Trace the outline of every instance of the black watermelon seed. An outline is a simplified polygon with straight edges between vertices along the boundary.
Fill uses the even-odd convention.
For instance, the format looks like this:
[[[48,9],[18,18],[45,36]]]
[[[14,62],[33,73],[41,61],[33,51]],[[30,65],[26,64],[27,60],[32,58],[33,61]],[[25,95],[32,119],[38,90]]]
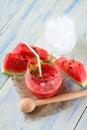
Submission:
[[[52,74],[53,77],[56,75]]]
[[[69,66],[70,65],[73,63],[69,62]]]
[[[28,62],[28,60],[25,60],[25,62]]]
[[[70,69],[73,69],[71,68],[73,67],[69,66]]]
[[[75,62],[75,60],[72,60],[72,62]]]
[[[33,49],[36,51],[36,50],[35,46]]]

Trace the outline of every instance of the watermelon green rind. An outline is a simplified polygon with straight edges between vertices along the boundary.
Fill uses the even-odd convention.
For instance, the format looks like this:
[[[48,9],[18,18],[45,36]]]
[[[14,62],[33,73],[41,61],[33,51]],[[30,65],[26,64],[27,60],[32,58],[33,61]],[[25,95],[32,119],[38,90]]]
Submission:
[[[82,85],[84,88],[87,87],[87,80],[83,82]]]
[[[65,57],[60,57],[60,58],[58,58],[54,62],[58,65],[59,65],[61,70],[62,70],[62,72],[64,72],[68,78],[68,77],[76,83],[79,84],[80,86],[85,87],[87,86],[87,74],[85,70],[84,65],[81,62],[77,61],[75,62],[75,60],[69,59]],[[75,69],[73,67],[75,67],[75,66],[72,66],[72,68],[71,68],[71,62],[74,61],[74,63],[72,63],[73,64],[75,63],[76,65],[80,64],[81,67],[81,69],[80,69],[82,72],[79,72],[79,75],[81,75],[81,78],[79,82],[79,79],[77,79],[77,78],[75,79],[75,77],[72,77],[73,75],[71,75],[71,73],[68,74],[69,69],[74,69],[74,74],[75,74]],[[66,68],[66,65],[69,65],[70,67],[69,68]],[[65,61],[67,64],[64,66]],[[79,69],[77,68],[76,72],[78,73],[77,70]],[[78,64],[76,64],[77,62]],[[65,66],[65,69],[64,69]],[[73,73],[73,71],[72,72]],[[71,71],[70,72],[71,72]],[[82,75],[81,75],[82,74]]]
[[[2,74],[5,74],[11,76],[21,76],[25,74],[27,66],[27,62],[25,60],[27,59],[25,59],[20,56],[20,58],[17,54],[9,53],[5,56],[5,57],[2,64]]]
[[[87,80],[86,80],[83,82],[82,83],[75,80],[62,70],[67,77],[69,77],[69,79],[70,79],[79,85],[85,88],[86,86],[87,88]]]
[[[3,64],[2,69],[2,74],[4,74],[12,76],[19,76],[24,75],[27,67],[28,62],[33,58],[35,58],[35,56],[32,52],[27,46],[25,43],[19,43],[10,53],[6,54],[5,58],[2,64]],[[50,56],[47,50],[34,46],[30,46],[35,49],[35,50],[39,55],[41,59],[45,62],[49,62],[50,60]]]
[[[11,76],[22,76],[26,73],[24,72],[26,71],[18,73],[9,71],[2,69],[2,74],[5,74]]]

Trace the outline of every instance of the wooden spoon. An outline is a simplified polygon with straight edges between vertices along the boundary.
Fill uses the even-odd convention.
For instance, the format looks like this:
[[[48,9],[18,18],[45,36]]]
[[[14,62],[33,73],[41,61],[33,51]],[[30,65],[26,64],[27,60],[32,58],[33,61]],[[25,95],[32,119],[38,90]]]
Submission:
[[[25,98],[21,100],[19,106],[21,111],[25,113],[27,113],[32,112],[35,108],[36,106],[40,106],[46,104],[54,103],[62,101],[65,101],[77,98],[84,96],[87,96],[87,90],[84,90],[82,91],[73,92],[69,93],[63,94],[49,98],[45,99],[42,99],[34,100],[30,98]]]

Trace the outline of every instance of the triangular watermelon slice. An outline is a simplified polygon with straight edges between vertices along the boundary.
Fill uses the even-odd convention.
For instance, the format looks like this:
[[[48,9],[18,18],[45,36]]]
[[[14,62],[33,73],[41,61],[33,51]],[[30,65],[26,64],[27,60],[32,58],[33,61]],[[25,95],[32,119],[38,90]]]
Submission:
[[[5,58],[3,62],[2,69],[2,73],[5,74],[12,76],[17,76],[24,75],[27,67],[28,61],[29,60],[24,59],[21,55],[10,53],[8,53]]]
[[[87,74],[83,64],[80,62],[76,60],[70,59],[68,59],[64,57],[61,57],[57,59],[56,58],[55,63],[59,65],[63,72],[68,76],[74,81],[84,87],[86,87],[87,85]]]
[[[34,62],[32,63],[37,63],[37,59],[33,52],[31,51],[25,43],[18,43],[20,44],[16,44],[18,45],[13,49],[11,53],[7,54],[3,62],[2,71],[2,73],[9,75],[20,76],[20,75],[24,75],[26,71],[28,63],[32,61]],[[49,61],[49,54],[47,50],[46,52],[46,50],[35,46],[31,46],[36,52],[40,57],[40,58],[42,62]]]
[[[27,59],[29,58],[29,60],[31,56],[31,58],[35,57],[34,53],[29,49],[25,43],[20,43],[13,49],[12,53],[15,53],[20,55]],[[39,47],[35,46],[31,46],[33,50],[34,49],[36,52],[40,57],[40,59],[44,61],[45,59],[46,61],[49,60],[50,56],[49,58],[49,54],[48,51]]]
[[[46,61],[50,59],[50,57],[48,51],[42,48],[34,46],[31,46],[36,52],[40,57],[41,60]]]

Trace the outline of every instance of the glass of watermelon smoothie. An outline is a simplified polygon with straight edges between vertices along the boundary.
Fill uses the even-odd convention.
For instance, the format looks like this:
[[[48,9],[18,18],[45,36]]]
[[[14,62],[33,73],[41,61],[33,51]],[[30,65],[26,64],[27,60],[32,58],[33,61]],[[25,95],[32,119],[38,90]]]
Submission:
[[[39,76],[38,67],[34,66],[34,70],[32,71],[29,69],[33,67],[30,67],[30,65],[28,65],[25,78],[27,87],[28,87],[29,91],[37,97],[40,98],[48,98],[55,95],[58,91],[61,85],[62,81],[62,75],[60,70],[58,66],[57,66],[53,63],[42,63],[41,65],[42,73],[42,77]]]

